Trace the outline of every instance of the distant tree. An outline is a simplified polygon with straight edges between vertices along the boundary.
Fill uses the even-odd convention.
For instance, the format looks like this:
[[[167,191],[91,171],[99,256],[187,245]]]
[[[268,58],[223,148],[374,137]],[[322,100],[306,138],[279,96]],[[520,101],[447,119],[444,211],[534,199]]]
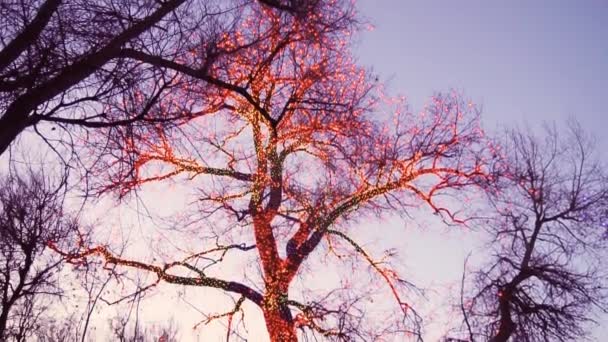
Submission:
[[[75,316],[73,315],[63,319],[52,318],[48,317],[37,322],[37,327],[28,341],[45,342],[80,342],[78,327],[78,322]],[[89,339],[85,341],[93,342],[95,340]]]
[[[233,320],[241,314],[245,300],[261,308],[271,341],[297,341],[299,329],[301,336],[319,335],[331,340],[350,341],[417,335],[420,319],[403,296],[409,284],[387,265],[384,258],[371,256],[349,233],[352,221],[365,215],[407,211],[413,206],[426,205],[450,222],[460,221],[442,198],[445,194],[461,195],[474,185],[488,180],[485,172],[486,156],[476,108],[455,94],[436,95],[422,113],[414,114],[397,104],[390,106],[391,114],[380,114],[386,102],[376,97],[375,81],[350,57],[349,44],[355,18],[349,1],[314,1],[315,15],[306,21],[263,6],[242,8],[231,25],[236,29],[224,33],[215,48],[233,53],[219,55],[207,69],[187,60],[169,60],[130,50],[129,56],[150,64],[179,71],[185,86],[174,88],[165,107],[196,111],[205,115],[192,115],[178,126],[159,125],[134,129],[114,129],[99,138],[106,140],[105,148],[113,152],[97,163],[98,190],[117,192],[121,197],[155,182],[183,181],[196,194],[198,207],[189,220],[172,232],[174,240],[166,248],[179,244],[179,248],[166,253],[165,260],[134,260],[116,255],[109,245],[92,246],[74,254],[64,253],[75,264],[100,255],[108,267],[149,271],[159,278],[141,290],[147,290],[162,281],[179,285],[215,288],[234,297],[233,309],[207,318],[204,323],[223,318],[227,320],[229,337]],[[348,280],[328,295],[309,299],[301,293],[293,293],[296,280],[308,271],[322,275],[321,268],[304,267],[305,260],[315,253],[337,251],[349,250],[374,271],[387,293],[395,299],[398,315],[392,315],[392,320],[374,323],[384,326],[379,330],[365,330],[361,294],[353,293]],[[256,250],[255,264],[237,281],[221,279],[225,269],[217,267],[227,254],[242,252],[245,259]],[[183,245],[176,239],[189,223],[199,226]],[[255,279],[256,265],[262,274]],[[196,52],[187,58],[198,60]],[[216,241],[209,246],[209,236]]]
[[[63,258],[47,248],[48,242],[67,250],[71,250],[68,246],[78,238],[76,221],[63,211],[61,193],[53,189],[47,179],[40,175],[31,174],[27,177],[7,176],[0,180],[0,340],[28,341],[37,328],[38,320],[53,297],[62,293],[57,275],[63,264]]]
[[[471,335],[483,341],[502,342],[510,340],[528,342],[577,340],[585,335],[587,326],[592,320],[594,310],[607,310],[607,272],[600,262],[607,243],[602,238],[608,224],[606,201],[608,197],[608,177],[592,142],[574,123],[567,132],[559,132],[554,128],[547,128],[544,135],[539,136],[517,130],[509,131],[500,153],[503,157],[500,178],[501,189],[489,196],[495,215],[481,224],[493,237],[494,252],[491,260],[482,270],[475,273],[474,295],[463,303]]]
[[[244,0],[223,1],[217,0],[176,0],[154,1],[106,0],[25,0],[21,1],[1,1],[0,6],[0,123],[0,154],[4,153],[24,129],[33,127],[35,132],[51,144],[58,136],[38,127],[40,123],[49,122],[66,129],[71,125],[88,128],[110,127],[135,123],[165,122],[180,119],[182,113],[156,110],[155,103],[174,87],[175,73],[143,64],[129,56],[136,52],[176,60],[183,59],[195,51],[205,66],[209,66],[217,56],[228,52],[215,49],[214,42],[231,28],[234,12],[246,7],[260,4],[284,13],[305,19],[318,1]],[[247,45],[232,48],[247,49]]]
[[[109,321],[113,336],[113,340],[121,342],[178,342],[178,331],[174,321],[171,320],[165,324],[152,324],[146,323],[133,326],[128,317],[124,317],[118,316]]]

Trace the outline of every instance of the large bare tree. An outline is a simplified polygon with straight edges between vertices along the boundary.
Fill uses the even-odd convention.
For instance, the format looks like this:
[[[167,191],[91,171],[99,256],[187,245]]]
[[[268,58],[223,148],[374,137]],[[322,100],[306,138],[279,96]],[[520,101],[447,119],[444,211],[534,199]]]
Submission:
[[[608,176],[592,140],[575,124],[571,124],[568,130],[561,132],[554,128],[548,128],[541,135],[515,130],[508,132],[500,154],[504,157],[501,168],[501,189],[489,196],[495,215],[481,224],[493,237],[494,253],[489,263],[476,273],[474,295],[463,303],[471,338],[496,342],[515,341],[566,341],[579,339],[587,333],[595,311],[607,309],[608,287],[606,271],[599,260],[605,257],[606,240],[602,239],[608,226],[608,214],[606,203],[608,196]]]
[[[191,232],[187,241],[174,251],[165,253],[165,260],[133,259],[117,256],[110,245],[84,246],[78,254],[62,253],[76,264],[99,255],[108,266],[152,272],[158,280],[140,290],[147,290],[160,282],[212,288],[234,296],[234,308],[223,314],[212,315],[209,320],[227,318],[230,336],[231,322],[246,300],[261,309],[271,341],[297,341],[299,329],[303,335],[314,334],[341,341],[365,340],[418,334],[419,318],[403,296],[409,283],[368,251],[349,234],[353,219],[374,213],[402,212],[423,204],[452,223],[460,220],[443,195],[463,193],[473,186],[487,181],[485,145],[479,125],[477,109],[454,93],[436,95],[420,113],[412,113],[402,102],[382,97],[372,77],[354,63],[349,50],[355,20],[350,3],[338,1],[315,2],[315,15],[306,20],[263,6],[243,7],[232,24],[235,30],[224,32],[213,48],[231,52],[218,54],[210,65],[195,52],[181,59],[171,60],[136,51],[125,51],[128,56],[149,64],[179,72],[180,85],[159,103],[162,110],[196,111],[177,126],[161,125],[110,130],[102,137],[107,153],[97,165],[97,189],[103,192],[112,191],[122,197],[158,182],[183,182],[197,198],[195,213],[172,232],[175,240],[183,229]],[[365,312],[359,309],[357,295],[337,299],[330,295],[305,300],[301,293],[293,293],[294,282],[309,269],[304,262],[318,250],[335,250],[348,249],[373,271],[388,295],[395,300],[394,308],[399,312],[383,330],[366,332],[361,322]],[[227,254],[251,255],[250,251],[258,251],[245,278],[232,280],[223,279],[227,270],[217,266]],[[350,293],[346,281],[334,293]]]

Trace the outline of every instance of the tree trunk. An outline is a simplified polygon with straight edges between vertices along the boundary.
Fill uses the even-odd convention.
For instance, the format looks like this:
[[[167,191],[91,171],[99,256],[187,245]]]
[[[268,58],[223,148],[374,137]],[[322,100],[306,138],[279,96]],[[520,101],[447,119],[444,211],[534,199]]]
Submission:
[[[298,342],[295,326],[290,317],[285,317],[285,312],[277,305],[268,304],[268,307],[263,310],[267,329],[271,342]]]
[[[489,342],[507,342],[513,333],[515,329],[515,324],[512,319],[511,314],[510,301],[512,294],[510,289],[509,289],[503,293],[499,301],[500,320],[500,324],[497,333],[491,338]]]
[[[17,137],[28,125],[28,120],[27,113],[15,111],[5,113],[0,120],[0,156],[8,149],[11,144]]]
[[[490,340],[490,342],[507,342],[512,333],[514,329],[514,325],[512,321],[505,324],[501,323],[498,333],[493,337]]]
[[[4,341],[6,337],[5,335],[6,331],[8,316],[8,307],[3,307],[0,316],[0,341]]]

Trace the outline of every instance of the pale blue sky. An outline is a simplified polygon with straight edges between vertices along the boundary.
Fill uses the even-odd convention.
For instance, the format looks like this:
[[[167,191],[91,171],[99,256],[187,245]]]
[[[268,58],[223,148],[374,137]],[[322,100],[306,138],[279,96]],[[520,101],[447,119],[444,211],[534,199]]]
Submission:
[[[452,1],[360,0],[359,4],[360,12],[374,24],[376,30],[363,34],[359,46],[360,62],[370,66],[385,79],[390,79],[391,90],[403,93],[418,107],[433,91],[454,88],[463,91],[477,103],[483,105],[485,122],[490,129],[499,122],[527,121],[532,124],[544,120],[561,120],[565,117],[575,116],[596,135],[602,135],[608,126],[608,105],[605,101],[608,93],[608,0],[558,1]]]

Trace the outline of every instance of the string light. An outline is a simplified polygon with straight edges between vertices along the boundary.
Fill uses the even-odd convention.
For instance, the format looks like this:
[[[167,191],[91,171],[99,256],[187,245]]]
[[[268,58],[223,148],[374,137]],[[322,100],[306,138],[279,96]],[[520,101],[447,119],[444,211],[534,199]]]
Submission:
[[[350,9],[345,7],[343,12],[327,4],[303,20],[254,3],[251,7],[243,6],[234,14],[236,31],[222,33],[217,43],[219,57],[209,66],[201,90],[201,109],[179,125],[182,131],[199,120],[224,120],[228,132],[216,132],[197,141],[207,143],[220,155],[228,155],[225,168],[208,164],[191,151],[177,147],[173,128],[160,125],[144,134],[125,136],[122,152],[133,160],[133,169],[124,167],[122,159],[107,170],[111,175],[107,189],[115,189],[122,195],[147,183],[163,181],[186,173],[192,182],[196,177],[209,176],[227,184],[238,184],[239,192],[210,194],[206,200],[235,215],[240,222],[246,213],[250,218],[265,283],[264,294],[259,294],[243,284],[209,277],[187,262],[201,254],[196,253],[181,261],[160,266],[116,257],[104,246],[90,247],[77,254],[64,254],[70,262],[81,262],[92,256],[100,256],[108,264],[154,272],[160,281],[181,285],[213,287],[242,295],[233,311],[212,318],[232,317],[246,298],[262,307],[269,333],[273,341],[296,341],[295,325],[307,326],[325,334],[336,333],[331,329],[322,328],[317,317],[305,314],[292,319],[289,307],[289,287],[307,256],[315,250],[327,234],[338,235],[369,263],[387,283],[403,314],[408,315],[412,310],[401,298],[398,275],[391,269],[381,267],[346,233],[330,230],[340,219],[387,199],[389,194],[417,203],[426,203],[436,212],[458,222],[464,222],[434,200],[442,191],[469,186],[487,174],[477,146],[481,139],[476,123],[476,109],[460,99],[457,94],[435,96],[425,111],[419,115],[410,114],[402,100],[386,97],[380,102],[373,94],[375,81],[350,55]],[[291,222],[293,230],[287,241],[287,256],[280,256],[275,226],[280,219]],[[190,83],[164,98],[164,111],[180,110],[180,96],[198,91],[197,86]],[[323,164],[317,182],[297,171],[306,168],[306,157]],[[384,125],[374,118],[374,112],[393,110],[392,125]],[[192,277],[172,275],[169,270],[177,265],[196,273]],[[150,174],[157,163],[164,165],[164,172]],[[239,202],[248,199],[247,208],[239,209]],[[248,137],[249,144],[242,143]]]

